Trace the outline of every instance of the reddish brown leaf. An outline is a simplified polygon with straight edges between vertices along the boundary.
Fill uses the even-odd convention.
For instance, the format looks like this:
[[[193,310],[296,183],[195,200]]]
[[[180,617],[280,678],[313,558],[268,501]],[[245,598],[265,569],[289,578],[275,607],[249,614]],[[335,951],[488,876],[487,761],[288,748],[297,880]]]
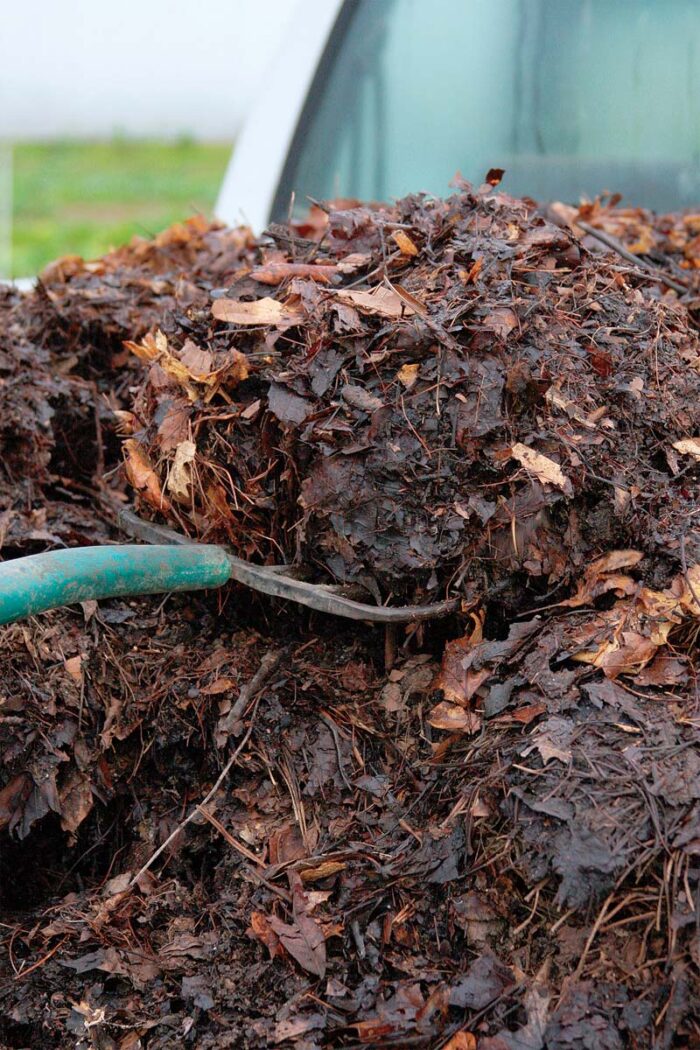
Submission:
[[[317,282],[326,284],[330,283],[331,279],[338,271],[338,267],[331,264],[310,264],[286,262],[269,262],[261,266],[254,268],[251,272],[250,277],[258,282],[270,285],[279,285],[283,280],[295,277],[307,278]]]
[[[166,511],[171,509],[171,504],[162,491],[159,479],[148,457],[136,439],[130,438],[123,442],[123,446],[126,458],[125,463],[127,476],[130,482],[150,505],[159,510]]]
[[[253,911],[251,915],[249,929],[246,931],[249,937],[259,940],[267,948],[271,958],[284,954],[280,943],[280,939],[274,931],[269,918],[261,912]]]

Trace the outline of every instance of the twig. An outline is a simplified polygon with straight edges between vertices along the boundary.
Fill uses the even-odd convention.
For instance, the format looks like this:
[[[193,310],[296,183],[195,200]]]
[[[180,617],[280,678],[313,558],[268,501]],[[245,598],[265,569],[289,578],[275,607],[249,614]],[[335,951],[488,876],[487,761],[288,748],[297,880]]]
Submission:
[[[248,860],[261,867],[266,867],[265,863],[250,850],[237,840],[201,802],[197,808],[201,814],[219,833],[232,847]]]
[[[278,667],[287,650],[283,648],[266,654],[262,659],[259,669],[249,681],[242,686],[239,695],[228,714],[220,721],[217,727],[217,737],[231,732],[236,723],[242,716],[250,701],[259,691],[268,679]]]
[[[340,745],[338,730],[333,720],[324,712],[320,712],[320,717],[329,729],[332,735],[335,747],[339,771],[342,780],[347,789],[352,791],[353,789],[345,773]]]
[[[251,735],[253,728],[253,721],[242,740],[223,768],[214,785],[203,799],[193,807],[191,811],[151,856],[130,882],[129,889],[133,889],[141,878],[189,823],[198,816],[216,794]],[[278,664],[285,650],[280,650],[275,653],[268,653],[263,659],[260,667],[249,683],[242,688],[241,693],[235,706],[239,705],[242,695],[246,693],[243,708],[246,704],[251,695],[256,692]]]
[[[14,974],[14,980],[22,980],[37,969],[42,966],[61,948],[68,938],[66,934],[59,942],[50,949],[47,953],[25,970],[20,970]]]
[[[97,387],[97,383],[93,381],[90,385],[93,393],[93,406],[96,446],[97,454],[94,475],[94,479],[98,487],[102,487],[104,483],[103,478],[105,470],[104,441],[103,443],[102,428],[100,418],[99,392]]]
[[[644,270],[656,279],[682,294],[687,294],[689,290],[688,286],[667,275],[659,268],[645,261],[626,249],[618,239],[611,235],[594,227],[582,220],[576,219],[574,224],[598,240],[637,268]]]

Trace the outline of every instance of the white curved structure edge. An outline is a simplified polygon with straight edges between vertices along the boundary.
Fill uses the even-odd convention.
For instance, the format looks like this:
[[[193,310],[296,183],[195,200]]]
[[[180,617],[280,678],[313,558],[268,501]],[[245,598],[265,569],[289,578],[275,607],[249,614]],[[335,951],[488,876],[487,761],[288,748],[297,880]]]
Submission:
[[[227,170],[215,209],[218,218],[230,225],[247,224],[256,232],[261,232],[268,223],[275,194],[300,115],[318,65],[344,0],[297,0],[295,11],[289,23],[289,31],[267,73],[258,100],[246,119]]]

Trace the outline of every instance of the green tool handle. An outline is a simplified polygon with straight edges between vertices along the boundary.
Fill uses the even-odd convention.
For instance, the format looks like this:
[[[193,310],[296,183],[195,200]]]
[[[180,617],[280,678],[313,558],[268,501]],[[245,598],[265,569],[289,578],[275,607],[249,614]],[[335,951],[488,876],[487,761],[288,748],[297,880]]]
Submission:
[[[230,563],[227,553],[217,545],[191,545],[178,546],[154,546],[126,545],[110,547],[98,546],[58,550],[0,563],[0,624],[12,622],[43,611],[88,600],[219,587],[230,579]]]

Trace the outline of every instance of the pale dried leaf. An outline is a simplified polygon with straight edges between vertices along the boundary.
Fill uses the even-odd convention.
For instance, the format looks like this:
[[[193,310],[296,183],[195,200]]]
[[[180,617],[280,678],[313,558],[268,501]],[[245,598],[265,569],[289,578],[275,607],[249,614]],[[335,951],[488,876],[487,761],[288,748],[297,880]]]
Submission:
[[[444,1047],[444,1050],[476,1050],[477,1044],[475,1036],[468,1032],[460,1031],[455,1034]]]
[[[349,290],[343,289],[336,292],[337,298],[356,307],[362,312],[373,314],[391,319],[396,319],[414,314],[416,310],[393,289],[382,286],[379,286],[371,291],[365,290]]]
[[[64,667],[75,683],[79,686],[81,686],[83,682],[82,659],[81,655],[78,655],[64,660]]]
[[[431,710],[428,720],[431,726],[438,729],[469,734],[474,734],[480,730],[482,722],[481,717],[478,713],[466,709],[458,704],[442,701]]]
[[[206,379],[212,371],[213,357],[212,352],[202,349],[190,339],[187,339],[181,350],[179,355],[181,363],[185,366],[193,377],[199,379]]]
[[[545,484],[550,484],[559,488],[570,498],[573,494],[573,488],[570,480],[563,472],[559,464],[549,458],[521,443],[515,443],[510,450],[511,456],[515,459],[529,472],[535,475],[539,481]]]
[[[499,338],[504,339],[518,326],[518,318],[514,311],[508,307],[499,307],[487,315],[483,321],[484,326],[492,330]]]
[[[148,333],[139,344],[131,341],[125,341],[124,346],[131,352],[140,359],[149,362],[157,361],[161,355],[168,352],[167,337],[158,329],[155,334]]]
[[[693,437],[695,438],[683,439],[673,443],[673,448],[682,454],[690,455],[697,459],[700,459],[700,437]]]
[[[404,364],[399,370],[397,374],[398,380],[409,390],[416,382],[420,368],[420,363],[414,363],[412,364]]]
[[[398,230],[392,234],[392,238],[404,255],[411,257],[416,257],[420,251],[408,234],[401,230]]]
[[[214,300],[212,307],[212,316],[221,321],[243,325],[294,324],[299,318],[299,312],[270,297],[264,297],[252,302],[242,302],[225,298]]]
[[[188,439],[179,443],[175,451],[175,455],[167,479],[167,488],[177,499],[189,499],[192,477],[192,464],[196,455],[196,444]]]

